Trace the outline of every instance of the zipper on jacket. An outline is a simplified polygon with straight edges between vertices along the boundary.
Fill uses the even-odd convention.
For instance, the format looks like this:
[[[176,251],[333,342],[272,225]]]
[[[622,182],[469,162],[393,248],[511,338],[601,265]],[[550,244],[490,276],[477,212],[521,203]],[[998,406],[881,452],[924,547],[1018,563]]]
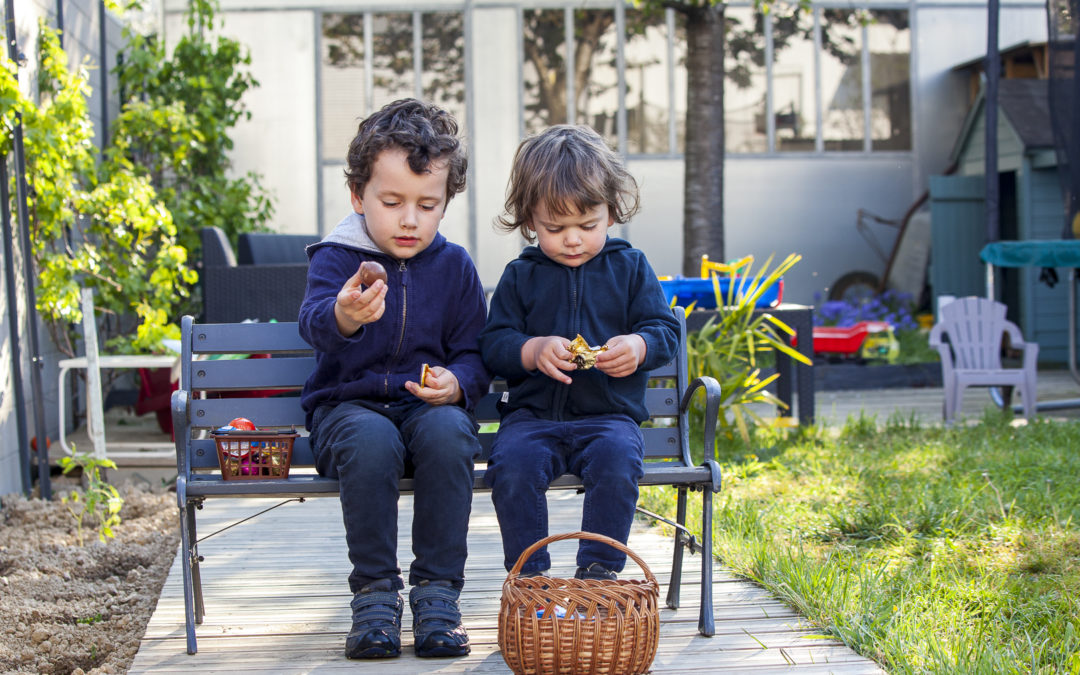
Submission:
[[[580,325],[578,309],[578,279],[580,267],[568,269],[570,277],[570,315],[571,319],[570,323],[571,331],[576,334],[580,332]],[[556,421],[562,421],[564,418],[563,413],[569,397],[569,385],[556,389],[556,398],[555,413]]]
[[[396,362],[400,352],[403,342],[405,333],[407,312],[407,281],[405,275],[407,269],[405,261],[401,260],[398,267],[401,276],[402,296],[401,329],[396,347],[392,357],[388,362],[387,369],[384,379],[384,395],[389,397],[389,379],[393,366]]]

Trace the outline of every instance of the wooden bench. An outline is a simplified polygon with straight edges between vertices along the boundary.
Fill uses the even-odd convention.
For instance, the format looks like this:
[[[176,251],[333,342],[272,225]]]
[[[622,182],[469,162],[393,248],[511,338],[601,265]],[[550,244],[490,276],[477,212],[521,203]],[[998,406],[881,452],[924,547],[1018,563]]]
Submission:
[[[196,653],[195,625],[201,623],[205,610],[201,587],[195,513],[205,499],[216,497],[276,497],[291,499],[338,495],[338,480],[317,476],[307,436],[302,434],[294,445],[289,478],[223,481],[220,474],[216,446],[206,433],[242,415],[264,428],[296,427],[303,430],[305,415],[300,405],[299,391],[315,364],[310,346],[299,337],[297,323],[196,324],[190,315],[182,319],[182,356],[180,388],[172,396],[178,476],[176,482],[180,518],[187,652]],[[675,549],[666,606],[678,608],[684,545],[693,552],[702,550],[699,631],[706,636],[714,635],[712,592],[712,495],[721,488],[721,474],[711,449],[700,467],[692,463],[688,408],[697,389],[704,390],[706,423],[697,448],[714,448],[714,434],[720,398],[719,384],[709,376],[689,381],[686,348],[686,327],[681,308],[676,308],[680,329],[679,355],[668,365],[651,372],[647,401],[652,423],[644,428],[646,469],[641,485],[670,485],[678,488],[677,519],[675,526]],[[704,492],[701,543],[685,529],[687,493],[692,490]],[[482,452],[474,473],[474,490],[488,490],[482,479],[495,432],[480,433]],[[499,421],[495,406],[499,393],[490,393],[477,405],[476,416],[480,424]],[[552,482],[552,489],[582,489],[581,478],[568,473]],[[271,354],[271,358],[206,360],[212,355]],[[258,390],[291,390],[288,394],[259,398]],[[403,494],[412,491],[414,482],[406,477],[399,485]],[[212,397],[218,392],[230,392],[230,397]]]

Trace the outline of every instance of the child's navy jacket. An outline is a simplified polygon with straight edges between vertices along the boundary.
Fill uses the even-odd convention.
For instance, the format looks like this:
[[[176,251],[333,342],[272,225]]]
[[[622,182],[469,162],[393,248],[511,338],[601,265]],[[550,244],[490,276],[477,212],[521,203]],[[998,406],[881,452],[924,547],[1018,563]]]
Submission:
[[[309,428],[317,406],[359,399],[376,402],[419,400],[404,388],[405,381],[419,382],[422,364],[445,367],[454,373],[464,394],[463,406],[470,411],[487,390],[491,379],[481,360],[477,339],[485,320],[484,292],[474,265],[465,249],[448,241],[439,233],[426,249],[408,260],[397,260],[380,251],[367,235],[362,215],[354,213],[344,219],[325,239],[306,248],[310,260],[306,294],[299,313],[299,334],[315,349],[316,367],[302,390],[301,399]],[[385,266],[388,277],[385,312],[379,320],[365,325],[350,337],[339,334],[333,309],[339,291],[365,260],[376,260]]]
[[[609,238],[601,252],[582,266],[571,268],[552,261],[535,246],[526,247],[517,259],[507,265],[492,298],[487,324],[479,340],[485,364],[493,373],[506,378],[510,393],[502,408],[503,415],[520,408],[527,408],[543,419],[570,420],[590,415],[624,413],[640,423],[649,417],[645,402],[648,371],[671,361],[678,348],[678,325],[655,275],[644,254],[622,239]],[[647,348],[644,363],[629,377],[613,378],[596,369],[566,371],[574,383],[563,385],[539,371],[526,371],[521,362],[521,347],[531,337],[556,335],[572,339],[580,333],[591,346],[600,345],[613,336],[636,333],[643,337]]]

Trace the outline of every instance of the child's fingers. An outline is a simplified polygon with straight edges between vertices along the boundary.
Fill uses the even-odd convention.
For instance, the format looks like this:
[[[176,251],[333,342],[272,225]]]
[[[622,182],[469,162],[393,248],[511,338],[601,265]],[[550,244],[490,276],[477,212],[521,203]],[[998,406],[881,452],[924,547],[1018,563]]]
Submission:
[[[350,289],[354,288],[358,289],[361,288],[361,276],[359,268],[354,275],[349,278],[345,283],[343,287]]]

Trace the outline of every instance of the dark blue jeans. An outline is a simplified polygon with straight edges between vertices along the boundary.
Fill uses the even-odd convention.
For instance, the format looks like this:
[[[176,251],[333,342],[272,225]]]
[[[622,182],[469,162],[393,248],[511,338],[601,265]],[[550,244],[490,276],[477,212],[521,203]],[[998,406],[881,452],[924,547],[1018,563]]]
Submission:
[[[450,580],[458,589],[464,584],[468,523],[471,509],[474,460],[480,451],[475,420],[466,410],[454,405],[432,406],[422,403],[381,404],[356,401],[317,408],[312,421],[311,445],[319,474],[338,478],[349,557],[353,568],[348,580],[353,593],[376,579],[392,579],[397,589],[403,588],[397,558],[399,481],[410,467],[415,484],[412,539],[414,559],[410,567],[409,582],[412,586],[423,580]]]
[[[571,421],[559,422],[538,418],[530,411],[521,408],[502,419],[484,478],[490,487],[503,541],[505,569],[510,570],[524,549],[548,535],[546,490],[553,479],[568,471],[580,477],[585,488],[581,530],[609,536],[625,544],[631,527],[638,497],[638,482],[643,475],[644,442],[639,425],[626,415],[602,415]],[[604,543],[582,540],[578,546],[577,565],[584,568],[597,561],[609,570],[622,571],[626,555]],[[550,558],[545,547],[534,554],[522,567],[523,573],[550,569]]]

